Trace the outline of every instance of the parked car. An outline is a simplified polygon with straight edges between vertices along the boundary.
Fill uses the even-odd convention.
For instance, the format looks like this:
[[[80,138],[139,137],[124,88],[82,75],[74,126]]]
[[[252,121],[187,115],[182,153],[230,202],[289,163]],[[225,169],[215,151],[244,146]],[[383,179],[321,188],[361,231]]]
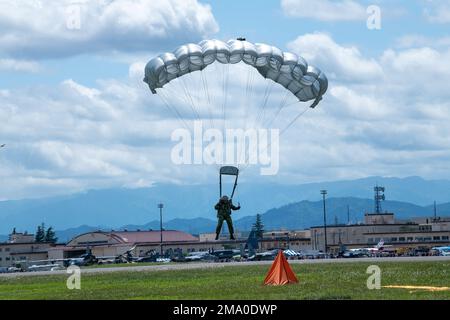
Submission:
[[[229,261],[233,259],[233,257],[237,254],[232,250],[218,250],[211,253],[211,254],[215,256],[221,261]]]
[[[209,262],[215,262],[219,260],[218,256],[213,255],[208,252],[192,252],[182,259],[177,259],[173,261],[182,262],[194,262],[194,261],[198,262],[202,261]]]

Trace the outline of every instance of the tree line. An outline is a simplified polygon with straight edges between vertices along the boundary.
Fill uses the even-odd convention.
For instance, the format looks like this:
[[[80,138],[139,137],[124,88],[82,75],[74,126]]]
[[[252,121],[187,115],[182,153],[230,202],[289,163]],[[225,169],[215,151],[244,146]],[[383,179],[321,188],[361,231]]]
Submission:
[[[50,226],[50,227],[46,229],[44,223],[42,223],[42,224],[38,226],[35,235],[35,242],[41,243],[44,242],[56,243],[58,239],[53,229],[54,228]]]

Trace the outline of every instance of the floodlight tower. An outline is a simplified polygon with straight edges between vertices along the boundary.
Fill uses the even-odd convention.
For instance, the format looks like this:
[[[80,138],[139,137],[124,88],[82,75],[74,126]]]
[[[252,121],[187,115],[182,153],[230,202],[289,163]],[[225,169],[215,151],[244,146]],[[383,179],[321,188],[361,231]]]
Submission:
[[[159,202],[158,207],[160,210],[160,254],[162,257],[163,253],[163,228],[162,215],[162,211],[164,207],[164,204]]]
[[[384,196],[385,188],[377,185],[374,188],[375,193],[374,197],[375,203],[375,212],[378,214],[382,213],[381,202],[385,200],[385,194]]]

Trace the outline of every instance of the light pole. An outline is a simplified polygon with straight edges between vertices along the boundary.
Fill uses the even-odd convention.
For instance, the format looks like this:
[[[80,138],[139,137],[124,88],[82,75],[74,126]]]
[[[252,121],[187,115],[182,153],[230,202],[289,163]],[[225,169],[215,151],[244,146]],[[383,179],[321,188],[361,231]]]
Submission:
[[[326,215],[326,205],[325,200],[327,193],[327,191],[325,190],[321,190],[320,193],[322,194],[323,198],[323,206],[324,228],[324,232],[325,250],[325,255],[327,255],[327,248],[328,250],[327,241],[327,232]]]
[[[158,207],[160,210],[160,254],[162,258],[163,252],[163,229],[162,224],[163,226],[162,217],[162,211],[164,206],[163,203],[159,203],[158,206]]]

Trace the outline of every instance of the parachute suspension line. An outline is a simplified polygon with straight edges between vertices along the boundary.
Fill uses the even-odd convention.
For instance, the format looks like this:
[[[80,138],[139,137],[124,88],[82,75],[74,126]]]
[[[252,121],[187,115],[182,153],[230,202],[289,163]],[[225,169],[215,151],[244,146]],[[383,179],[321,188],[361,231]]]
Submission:
[[[173,112],[177,118],[184,126],[188,131],[191,131],[190,127],[188,125],[179,112],[176,107],[171,106],[168,101],[166,96],[165,98],[165,93],[162,92],[162,90],[159,90],[158,95],[163,102],[166,107],[169,111]]]
[[[245,85],[244,96],[244,111],[246,115],[247,111],[246,113],[247,108],[248,96],[249,85],[250,73],[249,69],[247,69],[246,86]],[[238,146],[238,150],[237,163],[236,163],[238,170],[242,159],[242,146]],[[245,119],[246,117],[245,116],[241,119],[245,122],[244,123],[243,127],[245,127],[246,123]],[[245,133],[245,128],[244,131]]]
[[[189,102],[190,102],[189,105],[191,108],[193,112],[197,119],[198,120],[200,120],[200,118],[199,114],[196,109],[195,106],[194,102],[192,98],[191,94],[190,94],[185,81],[184,77],[182,77],[178,78],[182,80],[183,87],[186,97],[187,97]]]
[[[213,118],[211,110],[212,106],[211,104],[211,100],[207,83],[205,80],[203,72],[203,70],[201,70],[201,80],[203,85],[203,89],[205,93],[208,109],[209,119],[210,124],[211,128],[214,128]]]
[[[258,116],[256,121],[256,125],[259,124],[262,118],[265,113],[265,111],[272,88],[275,82],[271,81],[270,80],[270,84],[267,85],[265,93],[263,102],[262,109],[259,113],[258,111]]]
[[[251,117],[252,117],[252,127],[255,127],[257,125],[257,121],[259,117],[259,114],[260,110],[258,109],[256,110],[252,110],[252,114],[253,113]],[[265,98],[265,97],[268,91],[270,84],[271,83],[267,82],[266,85],[264,92],[263,99],[264,102]],[[255,113],[257,113],[256,115],[255,117]],[[256,104],[259,104],[259,100],[258,103]]]
[[[226,108],[228,97],[228,92],[229,72],[229,64],[225,64],[223,70],[224,68],[223,77],[223,86],[224,98],[222,107],[223,115],[223,133],[225,137],[225,129],[227,128],[226,123]]]
[[[254,72],[254,68],[247,68],[248,72],[247,73],[247,81],[245,91],[245,97],[244,104],[245,102],[244,111],[244,115],[243,119],[244,123],[243,129],[244,127],[244,133],[246,132],[248,124],[248,114],[250,101],[252,101],[251,96],[253,85],[253,81],[255,73]],[[243,147],[239,148],[238,162],[237,164],[239,169],[240,164],[245,160],[246,154],[246,152],[244,148],[245,144],[245,140],[244,143],[243,141],[244,145]]]
[[[182,104],[183,105],[190,106],[190,103],[187,95],[182,95],[178,94],[178,92],[182,92],[183,90],[179,79],[175,79],[177,80],[172,81],[174,88],[171,87],[171,84],[165,86],[163,91],[162,89],[162,91],[167,101],[173,101],[174,98],[176,98],[178,102]],[[178,110],[175,105],[174,106],[175,109]],[[179,114],[181,114],[180,111]]]
[[[301,117],[309,110],[311,109],[310,106],[308,106],[298,114],[285,128],[281,130],[279,136],[281,137],[282,134],[286,131]],[[270,146],[271,145],[267,146],[270,147]]]
[[[202,80],[201,82],[202,77],[198,75],[200,74],[201,76],[201,69],[199,73],[198,71],[189,73],[189,78],[187,84],[187,88],[190,93],[192,97],[194,102],[194,106],[199,110],[198,114],[199,116],[199,120],[203,122],[203,116],[201,111],[204,110],[203,104],[204,105],[205,105],[207,100],[206,99],[206,95],[204,98],[202,95]]]
[[[280,137],[301,117],[309,110],[312,108],[309,106],[308,106],[298,114],[285,128],[280,131],[279,136]],[[268,144],[260,153],[262,153],[266,151],[271,147],[273,141],[270,141]],[[249,166],[249,163],[246,162],[244,167],[241,169],[240,170],[241,172]]]
[[[176,106],[170,103],[170,99],[168,99],[166,92],[163,91],[165,90],[159,90],[158,95],[162,101],[163,101],[165,106],[172,112],[174,113],[174,114],[181,123],[188,129],[190,128],[189,126]]]
[[[179,83],[180,81],[181,80],[177,79],[166,85],[163,90],[166,97],[168,96],[172,98],[171,100],[175,99],[184,104],[185,105],[189,105],[189,100],[188,102],[187,96],[178,94],[175,93],[183,91]]]
[[[247,153],[244,149],[244,165],[246,165],[249,160],[250,162],[250,157],[251,153],[249,149],[248,155],[247,157]],[[259,114],[259,110],[255,110],[255,112],[258,112],[258,114],[255,119],[255,116],[252,117],[252,126],[256,126],[258,122]],[[264,97],[263,101],[267,100],[265,98],[269,90],[271,83],[267,82],[266,87],[264,91]],[[248,126],[247,125],[248,122],[246,122],[245,127],[245,131],[246,131]],[[252,91],[254,90],[251,87]],[[250,96],[253,97],[253,96],[254,95]]]
[[[225,114],[224,106],[225,96],[224,91],[225,93],[225,79],[224,68],[225,68],[223,64],[222,63],[220,69],[222,70],[220,71],[222,80],[222,94],[223,98],[221,102],[222,120],[222,127],[223,135],[225,135],[225,126],[224,122]]]
[[[202,85],[201,78],[199,75],[200,73],[201,72],[197,71],[189,74],[190,79],[191,77],[191,83],[189,84],[188,82],[188,89],[190,84],[191,86],[195,87],[190,92],[194,100],[194,104],[197,108],[200,119],[201,121],[203,114],[202,116],[203,104],[204,106],[206,100],[205,99],[202,94],[202,88],[201,90]]]
[[[252,100],[253,85],[255,72],[253,68],[248,68],[248,75],[246,91],[245,109],[244,122],[244,126],[245,130],[247,129],[248,117],[249,105]]]
[[[275,113],[273,117],[269,119],[268,120],[265,124],[264,127],[270,127],[278,116],[281,111],[287,106],[287,101],[289,97],[291,94],[291,92],[287,92],[284,97]],[[263,121],[264,123],[264,118]],[[297,104],[297,101],[296,102]]]

